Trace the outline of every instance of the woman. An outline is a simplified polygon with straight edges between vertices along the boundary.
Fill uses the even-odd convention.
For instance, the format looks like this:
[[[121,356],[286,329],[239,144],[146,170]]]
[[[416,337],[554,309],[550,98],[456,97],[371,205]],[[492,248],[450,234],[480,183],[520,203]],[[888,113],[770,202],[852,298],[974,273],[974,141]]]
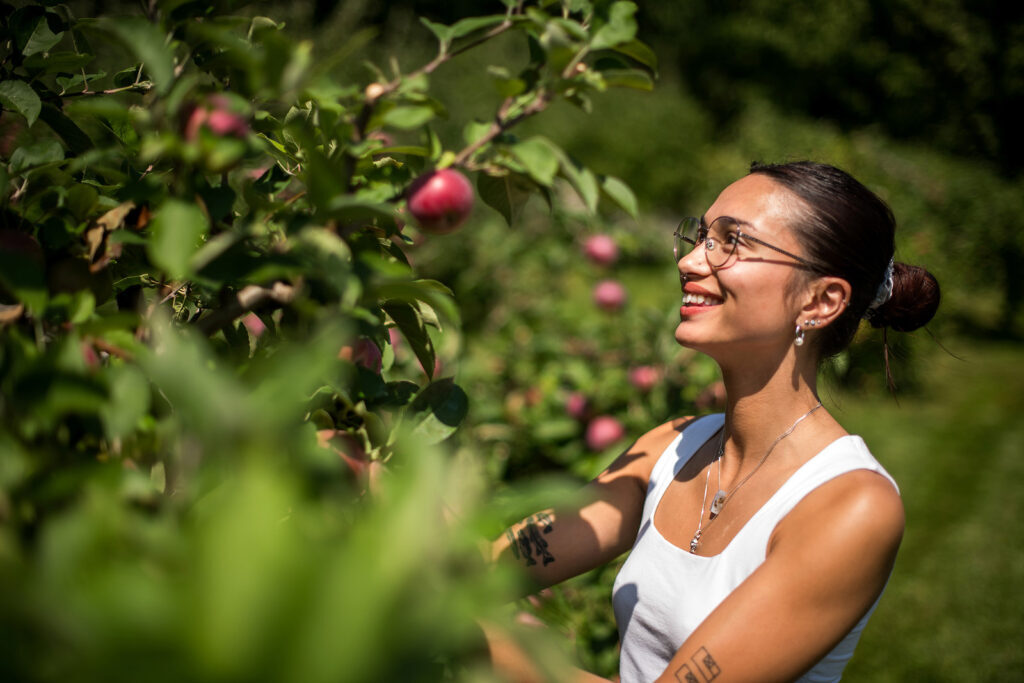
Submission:
[[[886,204],[849,175],[828,165],[799,162],[777,165],[753,165],[750,174],[727,187],[700,219],[684,219],[676,233],[676,254],[683,294],[675,340],[712,357],[721,368],[727,399],[724,415],[675,419],[648,432],[589,485],[588,502],[574,509],[551,509],[514,525],[493,547],[494,557],[519,561],[539,585],[551,585],[604,563],[633,548],[614,585],[613,602],[621,638],[621,680],[625,683],[656,681],[838,680],[891,571],[905,525],[897,486],[857,436],[850,435],[821,405],[816,392],[819,362],[847,347],[864,317],[875,327],[909,331],[928,323],[939,304],[938,282],[922,268],[893,262],[894,220]]]

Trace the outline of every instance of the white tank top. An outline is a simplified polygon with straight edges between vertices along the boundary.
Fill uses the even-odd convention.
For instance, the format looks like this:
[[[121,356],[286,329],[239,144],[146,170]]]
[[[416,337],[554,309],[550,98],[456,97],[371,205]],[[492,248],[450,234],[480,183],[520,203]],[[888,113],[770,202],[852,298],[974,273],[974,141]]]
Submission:
[[[881,474],[897,485],[871,454],[860,437],[851,435],[839,438],[801,466],[750,519],[720,554],[709,557],[695,555],[667,541],[653,524],[654,513],[665,490],[686,462],[723,424],[724,415],[716,414],[699,419],[680,434],[657,460],[650,477],[639,532],[631,552],[617,576],[613,588],[613,605],[621,642],[620,675],[622,683],[648,683],[662,674],[671,658],[700,623],[765,560],[768,541],[777,523],[808,493],[825,482],[852,470],[867,469]],[[810,683],[838,681],[873,610],[874,605],[834,649],[799,680]]]

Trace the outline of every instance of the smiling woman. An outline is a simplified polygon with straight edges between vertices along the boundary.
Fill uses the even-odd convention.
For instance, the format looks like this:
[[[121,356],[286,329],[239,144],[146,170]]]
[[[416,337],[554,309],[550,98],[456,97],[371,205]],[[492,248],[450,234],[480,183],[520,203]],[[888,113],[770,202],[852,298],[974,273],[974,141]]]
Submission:
[[[895,220],[884,202],[848,174],[829,165],[798,163],[753,166],[750,174],[728,186],[701,218],[684,219],[676,233],[677,263],[683,294],[675,340],[709,355],[720,366],[727,396],[725,414],[675,418],[647,432],[590,484],[585,505],[544,510],[542,532],[533,517],[514,526],[492,546],[495,561],[518,561],[540,586],[556,583],[631,551],[615,582],[613,600],[621,638],[621,682],[657,681],[838,680],[888,579],[903,534],[903,508],[896,484],[858,436],[849,434],[819,403],[816,372],[822,359],[846,347],[863,318],[877,327],[908,331],[927,323],[939,303],[938,284],[925,269],[893,262]],[[527,561],[543,550],[544,563]]]

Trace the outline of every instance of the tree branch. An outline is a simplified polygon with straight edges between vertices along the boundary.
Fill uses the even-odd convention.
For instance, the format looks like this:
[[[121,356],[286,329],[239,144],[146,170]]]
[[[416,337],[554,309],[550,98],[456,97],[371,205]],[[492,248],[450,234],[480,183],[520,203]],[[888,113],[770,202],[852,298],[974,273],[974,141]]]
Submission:
[[[546,91],[540,90],[537,98],[525,107],[516,115],[508,119],[504,118],[511,104],[511,98],[507,99],[498,112],[496,119],[486,133],[458,153],[453,161],[453,165],[460,166],[465,165],[467,161],[475,152],[505,131],[519,123],[523,120],[544,110],[550,101],[550,97]]]
[[[282,306],[291,302],[296,297],[295,287],[282,282],[276,282],[269,288],[253,285],[249,285],[243,288],[237,293],[236,297],[223,308],[215,310],[207,316],[197,321],[196,326],[203,334],[210,336],[237,318],[264,303],[270,301]]]

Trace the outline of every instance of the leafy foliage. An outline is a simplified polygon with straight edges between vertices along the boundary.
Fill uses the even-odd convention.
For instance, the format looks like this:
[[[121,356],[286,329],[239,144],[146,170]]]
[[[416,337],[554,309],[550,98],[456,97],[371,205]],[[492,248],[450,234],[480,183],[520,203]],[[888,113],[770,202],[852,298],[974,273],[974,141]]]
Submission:
[[[562,3],[506,2],[506,13],[424,25],[437,39],[437,56],[409,73],[375,71],[371,82],[339,83],[330,67],[358,53],[368,36],[356,33],[327,55],[314,55],[310,42],[294,40],[273,18],[232,16],[230,3],[149,2],[144,16],[84,18],[48,1],[1,8],[5,15],[0,81],[0,391],[0,619],[4,677],[22,680],[210,679],[378,680],[476,677],[483,642],[472,621],[508,598],[509,577],[476,571],[474,540],[496,513],[477,509],[481,475],[470,463],[442,458],[434,446],[454,434],[468,412],[468,395],[443,368],[460,353],[462,314],[450,286],[417,273],[409,254],[423,238],[404,211],[406,189],[417,176],[450,165],[476,176],[480,197],[511,222],[531,194],[553,202],[562,183],[574,189],[591,214],[602,197],[635,215],[637,202],[623,182],[594,174],[545,137],[516,138],[510,130],[560,100],[586,109],[590,95],[616,86],[650,89],[655,65],[650,50],[637,41],[633,3]],[[465,147],[447,150],[432,127],[448,110],[430,91],[431,75],[441,64],[502,34],[516,34],[529,45],[529,61],[516,72],[502,65],[489,69],[502,98],[488,124],[469,124]],[[457,510],[463,523],[444,523],[444,507]]]

